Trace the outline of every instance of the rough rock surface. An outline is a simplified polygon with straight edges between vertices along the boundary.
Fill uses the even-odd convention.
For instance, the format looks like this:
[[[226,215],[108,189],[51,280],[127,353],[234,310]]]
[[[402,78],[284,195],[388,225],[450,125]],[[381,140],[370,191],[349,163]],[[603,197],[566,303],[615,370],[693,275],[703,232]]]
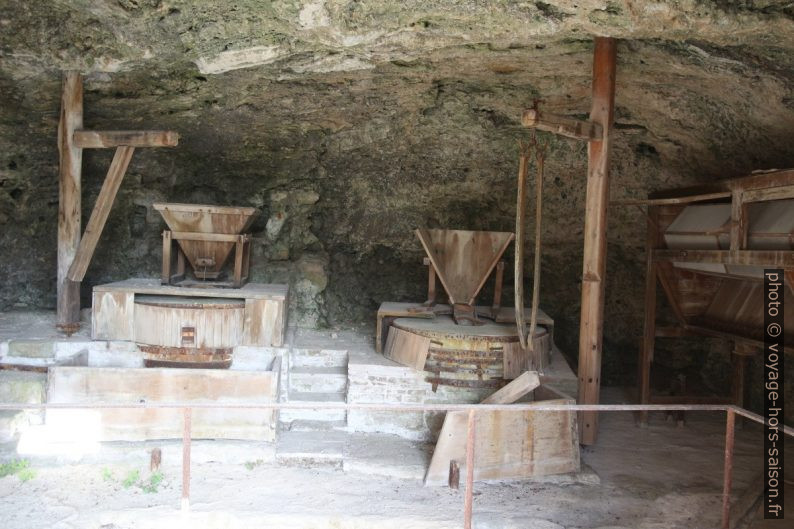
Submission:
[[[411,231],[418,226],[512,230],[517,139],[527,134],[519,125],[520,112],[538,98],[546,110],[578,117],[588,114],[592,35],[620,37],[612,198],[640,197],[655,189],[743,175],[754,169],[794,166],[794,7],[790,1],[488,1],[480,0],[392,2],[377,0],[187,2],[175,0],[91,0],[22,2],[0,1],[0,244],[2,248],[0,309],[54,307],[57,182],[56,132],[61,69],[78,69],[85,77],[85,125],[90,128],[167,128],[181,132],[179,148],[137,150],[84,283],[84,298],[94,283],[158,273],[162,223],[150,203],[161,200],[258,206],[264,212],[255,225],[254,280],[290,282],[294,291],[291,321],[306,325],[341,325],[372,320],[374,307],[383,300],[420,300],[423,295],[422,252]],[[586,147],[575,141],[550,137],[545,204],[542,305],[558,321],[558,341],[571,357],[576,357]],[[632,379],[641,322],[644,218],[636,208],[615,208],[610,211],[604,371],[605,382]],[[109,151],[86,151],[84,158],[84,213],[87,217],[109,162]],[[723,372],[689,354],[684,368]]]

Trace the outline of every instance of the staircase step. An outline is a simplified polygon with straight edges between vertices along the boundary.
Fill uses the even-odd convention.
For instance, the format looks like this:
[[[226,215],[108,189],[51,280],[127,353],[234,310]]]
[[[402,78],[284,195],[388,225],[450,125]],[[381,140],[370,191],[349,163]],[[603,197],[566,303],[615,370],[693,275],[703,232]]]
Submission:
[[[291,392],[296,392],[345,393],[347,385],[347,367],[341,367],[297,366],[291,369],[289,375],[289,386]]]
[[[276,451],[276,461],[282,465],[306,467],[327,466],[338,468],[342,468],[346,443],[349,437],[343,433],[322,431],[318,432],[296,431],[288,431],[281,434],[277,442]]]
[[[345,421],[347,415],[345,409],[315,409],[308,408],[304,409],[282,409],[279,414],[279,419],[281,423],[290,423],[296,420],[333,421]],[[289,392],[288,402],[315,403],[321,404],[334,403],[346,403],[346,393],[293,392]]]
[[[304,432],[313,431],[340,431],[345,430],[347,425],[346,421],[340,420],[341,421],[309,420],[293,420],[289,426],[289,431],[300,431]]]
[[[297,347],[292,349],[290,356],[290,365],[293,367],[346,367],[348,362],[348,352],[346,350],[311,348],[303,348]]]

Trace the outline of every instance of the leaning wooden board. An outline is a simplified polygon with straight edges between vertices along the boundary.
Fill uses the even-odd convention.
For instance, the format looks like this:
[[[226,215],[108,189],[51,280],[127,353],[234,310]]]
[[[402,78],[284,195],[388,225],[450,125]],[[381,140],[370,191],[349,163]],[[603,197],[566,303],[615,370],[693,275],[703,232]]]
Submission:
[[[478,411],[475,416],[474,480],[519,479],[554,474],[576,472],[580,470],[580,461],[576,417],[573,412],[556,412],[527,410],[505,411]],[[425,479],[425,486],[447,485],[451,461],[457,461],[462,467],[465,463],[468,412],[447,412]],[[543,400],[542,404],[575,404],[573,398]]]
[[[251,371],[163,368],[134,369],[79,367],[50,367],[48,378],[48,403],[91,403],[190,402],[259,403],[276,402],[278,394],[278,377],[280,358],[276,357],[270,371]],[[46,423],[50,426],[69,426],[91,430],[97,441],[135,441],[153,439],[182,438],[183,414],[181,409],[96,409],[84,410],[53,409],[47,410]],[[277,416],[273,409],[194,409],[192,416],[192,437],[197,438],[213,438],[270,441],[274,440]]]
[[[431,339],[390,326],[384,352],[384,356],[396,362],[413,368],[420,371],[424,369],[430,346],[430,340]]]

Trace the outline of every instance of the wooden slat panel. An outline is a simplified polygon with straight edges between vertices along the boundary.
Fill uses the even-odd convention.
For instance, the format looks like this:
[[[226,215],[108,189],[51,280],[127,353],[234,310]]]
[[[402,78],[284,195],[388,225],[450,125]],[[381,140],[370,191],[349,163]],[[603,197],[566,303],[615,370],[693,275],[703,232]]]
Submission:
[[[133,324],[134,312],[134,294],[129,292],[101,292],[95,291],[93,295],[92,312],[92,340],[119,340],[130,341],[134,340],[134,328]]]
[[[472,303],[498,261],[514,237],[514,233],[504,232],[422,229],[418,229],[416,232],[436,271],[452,303]]]
[[[529,410],[511,411],[478,411],[475,416],[476,431],[474,480],[522,478],[579,471],[580,463],[575,416],[574,412],[545,412]],[[447,484],[450,460],[465,461],[467,425],[467,412],[449,412],[446,416],[425,479],[425,484],[431,486]],[[543,402],[547,404],[572,404],[574,400],[561,399]]]
[[[394,327],[390,327],[384,351],[384,356],[396,362],[413,368],[422,371],[424,368],[427,357],[430,344],[430,339]]]
[[[186,308],[182,309],[171,306],[166,307],[136,302],[134,312],[135,341],[139,343],[172,347],[230,348],[242,343],[244,312],[244,307],[232,308]],[[195,331],[195,344],[182,344],[182,327],[193,327]]]
[[[269,347],[267,346],[280,346],[283,342],[285,322],[285,302],[277,300],[264,300],[246,299],[245,308],[243,340],[244,345]]]
[[[153,368],[146,369],[74,367],[54,367],[49,370],[48,385],[48,403],[96,403],[191,402],[222,401],[230,403],[241,402],[274,402],[277,398],[277,377],[275,371],[243,371],[199,369]],[[182,438],[182,409],[125,409],[61,410],[48,410],[46,420],[47,426],[82,429],[74,435],[90,437],[97,441],[136,441],[150,439]],[[193,413],[192,434],[194,438],[239,439],[270,441],[275,438],[275,417],[273,410],[195,409]]]

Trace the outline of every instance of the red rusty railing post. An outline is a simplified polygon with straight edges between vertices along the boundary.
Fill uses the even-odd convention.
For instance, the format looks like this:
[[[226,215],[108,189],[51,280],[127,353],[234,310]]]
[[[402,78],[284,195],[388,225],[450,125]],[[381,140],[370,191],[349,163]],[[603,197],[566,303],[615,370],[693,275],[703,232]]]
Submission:
[[[732,484],[733,455],[734,449],[735,419],[735,414],[733,408],[727,408],[726,423],[725,445],[724,464],[724,475],[722,505],[722,529],[730,529],[730,500]]]
[[[468,413],[467,432],[466,457],[466,485],[464,503],[464,529],[472,529],[473,491],[474,465],[475,419],[475,412],[472,408]]]
[[[188,512],[190,505],[190,467],[191,445],[191,408],[183,408],[184,417],[183,428],[182,451],[182,492],[181,509]]]

